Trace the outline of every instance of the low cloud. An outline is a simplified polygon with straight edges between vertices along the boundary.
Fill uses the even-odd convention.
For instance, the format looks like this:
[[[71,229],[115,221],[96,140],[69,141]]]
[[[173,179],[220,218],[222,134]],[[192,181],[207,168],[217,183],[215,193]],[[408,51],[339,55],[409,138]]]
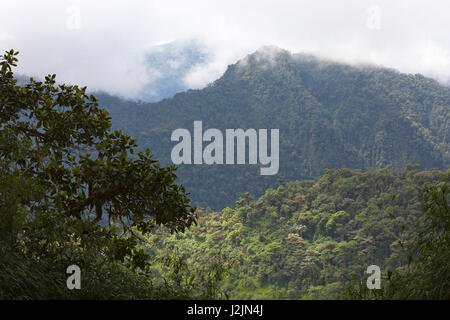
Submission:
[[[224,72],[227,66],[262,46],[273,45],[295,52],[304,52],[349,63],[372,63],[398,69],[404,72],[425,74],[445,82],[450,80],[450,23],[448,16],[450,5],[448,1],[364,1],[359,0],[329,1],[206,1],[102,1],[33,1],[17,0],[2,2],[0,14],[0,50],[13,48],[21,51],[19,73],[40,76],[54,72],[61,81],[71,82],[131,98],[135,97],[146,84],[157,80],[157,73],[149,73],[145,64],[145,55],[154,45],[173,40],[198,39],[204,43],[212,57],[206,64],[194,67],[183,80],[188,87],[199,88],[216,79]]]

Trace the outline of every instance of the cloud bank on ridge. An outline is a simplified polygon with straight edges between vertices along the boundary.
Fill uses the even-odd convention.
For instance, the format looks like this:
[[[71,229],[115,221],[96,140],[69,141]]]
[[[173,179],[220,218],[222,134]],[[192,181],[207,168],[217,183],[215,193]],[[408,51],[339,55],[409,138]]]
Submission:
[[[450,2],[444,0],[426,1],[413,0],[387,1],[344,0],[340,1],[273,1],[262,0],[235,1],[178,1],[174,0],[128,1],[43,0],[38,2],[30,0],[0,1],[0,47],[2,51],[13,48],[21,51],[19,73],[41,77],[49,73],[56,73],[59,80],[87,86],[92,89],[102,90],[129,98],[136,97],[147,84],[155,80],[157,75],[147,72],[145,56],[154,45],[175,40],[198,39],[206,46],[212,57],[207,63],[195,66],[183,79],[188,88],[200,88],[219,77],[225,70],[227,66],[264,45],[275,45],[293,52],[304,52],[349,63],[372,63],[394,68],[403,72],[422,73],[445,82],[450,81],[450,28]]]

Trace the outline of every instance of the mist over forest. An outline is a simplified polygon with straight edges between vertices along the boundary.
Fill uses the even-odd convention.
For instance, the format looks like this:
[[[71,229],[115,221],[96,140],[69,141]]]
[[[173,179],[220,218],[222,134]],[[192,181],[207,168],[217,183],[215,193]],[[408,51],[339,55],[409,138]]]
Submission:
[[[238,6],[237,2],[206,4],[199,1],[166,4],[156,2],[76,3],[48,1],[36,6],[22,1],[0,5],[0,300],[245,300],[259,302],[266,300],[449,300],[450,288],[450,191],[450,54],[448,4],[438,1],[433,5],[417,0],[405,5],[383,1],[378,4],[347,1],[326,4],[249,1]],[[221,309],[197,309],[197,304],[182,312],[215,312],[218,318]],[[262,309],[253,305],[246,311],[262,316]]]

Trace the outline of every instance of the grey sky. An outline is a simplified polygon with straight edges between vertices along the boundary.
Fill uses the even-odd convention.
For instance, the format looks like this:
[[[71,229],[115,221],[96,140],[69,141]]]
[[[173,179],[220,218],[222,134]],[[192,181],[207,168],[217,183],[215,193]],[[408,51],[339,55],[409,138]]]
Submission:
[[[144,71],[143,60],[146,51],[153,45],[177,39],[197,38],[203,40],[215,57],[212,62],[193,71],[185,80],[191,87],[200,88],[220,76],[228,65],[264,45],[275,45],[293,52],[306,52],[351,63],[363,62],[379,64],[405,72],[420,73],[445,81],[450,81],[450,1],[366,1],[362,0],[326,1],[263,1],[259,0],[241,1],[176,1],[172,0],[156,1],[64,1],[0,0],[0,47],[2,51],[13,48],[21,51],[19,72],[39,76],[55,72],[58,79],[126,96],[133,97],[151,76]]]

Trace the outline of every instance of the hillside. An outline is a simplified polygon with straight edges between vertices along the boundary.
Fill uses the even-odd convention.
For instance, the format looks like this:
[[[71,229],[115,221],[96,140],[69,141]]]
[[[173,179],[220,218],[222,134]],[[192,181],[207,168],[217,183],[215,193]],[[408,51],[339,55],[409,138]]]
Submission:
[[[249,192],[256,197],[261,196],[268,187],[274,187],[279,179],[286,181],[315,178],[322,174],[325,168],[333,169],[342,167],[363,169],[376,168],[401,169],[409,163],[418,163],[422,169],[436,168],[447,169],[450,162],[449,129],[450,88],[420,75],[403,74],[391,69],[371,66],[352,66],[319,59],[274,48],[264,48],[228,67],[223,76],[202,90],[189,90],[157,103],[133,103],[103,94],[99,96],[101,105],[111,113],[113,126],[137,138],[140,146],[149,147],[154,156],[164,164],[171,164],[170,158],[171,150],[176,143],[170,140],[172,132],[181,127],[193,132],[193,122],[200,119],[203,123],[203,129],[216,128],[220,130],[241,128],[280,129],[280,172],[273,176],[260,176],[259,165],[180,165],[177,172],[180,181],[190,193],[194,204],[218,209],[231,204],[244,192]]]
[[[321,178],[292,181],[277,180],[278,188],[267,188],[259,199],[247,192],[234,204],[216,211],[207,208],[192,208],[186,190],[180,186],[174,173],[176,166],[164,167],[146,151],[138,153],[136,141],[118,130],[112,131],[109,113],[99,107],[95,96],[87,94],[84,87],[56,84],[55,75],[46,76],[44,83],[32,80],[24,86],[18,85],[11,68],[17,65],[18,52],[11,50],[0,57],[1,154],[0,161],[0,288],[0,299],[167,299],[262,298],[281,299],[334,298],[357,299],[449,299],[449,197],[450,169],[418,171],[419,165],[408,164],[404,170],[376,169],[325,169]],[[233,166],[213,167],[203,175],[202,166],[192,166],[199,171],[190,172],[180,165],[184,180],[200,187],[192,189],[196,196],[210,192],[205,201],[227,202],[245,186],[254,194],[263,187],[255,177],[274,179],[278,176],[237,176]],[[440,107],[446,88],[437,87],[436,91],[427,90],[437,98],[429,114],[436,116],[426,121],[417,117],[415,127],[426,122],[432,129],[422,131],[422,142],[433,146],[435,153],[421,158],[418,150],[408,149],[406,155],[444,166],[448,165],[446,138],[447,105]],[[321,125],[327,114],[325,106],[317,105],[306,120],[296,120],[292,109],[283,124],[277,113],[254,113],[262,124],[269,117],[293,131],[298,124],[298,135],[285,136],[287,142],[292,143],[311,132],[308,126]],[[126,123],[142,110],[162,107],[177,100],[179,96],[202,95],[211,91],[214,96],[222,85],[217,83],[204,90],[185,93],[155,105],[135,104],[104,96],[116,108],[114,118]],[[383,272],[383,288],[373,291],[362,281],[348,281],[353,277],[360,280],[368,265],[378,265]],[[148,120],[152,128],[150,144],[164,148],[164,129]],[[167,116],[165,111],[155,115],[156,121],[166,121],[168,127],[179,123],[184,115]],[[386,131],[394,146],[403,152],[398,143],[407,144],[409,140],[400,141],[403,128],[397,128],[396,135]],[[264,73],[278,64],[266,57],[259,60],[257,69]],[[215,113],[214,119],[226,124],[242,121],[232,113],[221,118]],[[299,175],[294,162],[291,167],[283,167],[285,177]],[[362,133],[355,131],[353,144],[363,150]],[[66,290],[80,286],[79,270],[83,273],[83,290]],[[231,186],[231,192],[216,195],[212,192]],[[140,122],[127,128],[136,131],[145,119],[142,112]],[[237,67],[241,71],[252,63],[244,60]],[[290,159],[304,151],[291,148]],[[337,132],[339,122],[325,122]],[[392,166],[401,164],[401,159],[391,157]],[[323,149],[322,159],[329,160],[332,156]],[[255,168],[237,166],[241,173]],[[325,140],[325,148],[334,149],[334,145]],[[311,139],[321,138],[323,133],[317,132]],[[269,106],[245,102],[253,107]],[[74,270],[73,277],[66,274],[70,268]],[[305,85],[301,97],[308,93]],[[282,97],[290,97],[287,90]],[[310,145],[320,150],[321,145]],[[409,120],[414,112],[408,111]]]
[[[186,259],[189,270],[196,270],[219,261],[231,272],[223,287],[232,299],[336,299],[352,277],[362,278],[367,267],[374,264],[380,267],[383,275],[405,265],[407,261],[408,247],[422,212],[422,188],[450,179],[450,171],[418,171],[414,165],[403,171],[379,170],[367,171],[343,169],[329,170],[317,181],[300,181],[285,183],[274,189],[268,189],[262,197],[255,199],[247,195],[238,200],[234,209],[228,207],[218,212],[201,211],[197,224],[182,234],[171,234],[162,229],[149,236],[146,247],[158,260],[170,253],[177,253]]]

